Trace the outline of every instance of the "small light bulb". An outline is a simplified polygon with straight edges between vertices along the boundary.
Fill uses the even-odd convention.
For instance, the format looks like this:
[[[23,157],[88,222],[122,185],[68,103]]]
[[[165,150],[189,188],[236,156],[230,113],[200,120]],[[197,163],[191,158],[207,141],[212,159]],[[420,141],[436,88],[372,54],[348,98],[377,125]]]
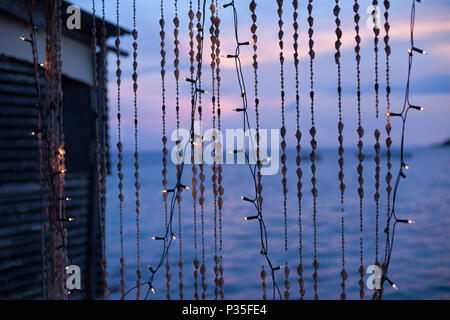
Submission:
[[[176,240],[176,236],[173,234],[172,235],[172,239],[175,240]]]
[[[409,168],[409,166],[405,163],[404,162],[403,166],[407,171]]]
[[[152,286],[150,289],[151,290],[153,294],[155,294],[155,290]]]

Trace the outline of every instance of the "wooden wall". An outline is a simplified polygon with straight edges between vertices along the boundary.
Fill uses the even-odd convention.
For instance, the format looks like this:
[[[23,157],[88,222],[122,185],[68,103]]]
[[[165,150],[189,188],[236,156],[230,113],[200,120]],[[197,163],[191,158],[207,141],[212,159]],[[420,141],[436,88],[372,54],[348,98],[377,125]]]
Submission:
[[[40,199],[38,177],[38,152],[37,139],[28,134],[37,127],[37,101],[33,71],[29,63],[0,55],[0,299],[38,299],[43,297],[42,293],[40,235]],[[92,152],[94,125],[92,114],[92,89],[86,85],[64,77],[63,81],[64,101],[64,126],[66,146],[66,166],[69,171],[66,177],[66,195],[73,199],[67,205],[67,215],[76,219],[69,224],[69,251],[74,264],[81,267],[83,297],[93,298],[99,295],[101,289],[100,244],[98,234],[98,219],[95,208],[95,200],[92,196],[94,183],[91,179],[93,171],[93,156]],[[82,298],[77,293],[71,298]],[[40,82],[44,86],[44,78]]]

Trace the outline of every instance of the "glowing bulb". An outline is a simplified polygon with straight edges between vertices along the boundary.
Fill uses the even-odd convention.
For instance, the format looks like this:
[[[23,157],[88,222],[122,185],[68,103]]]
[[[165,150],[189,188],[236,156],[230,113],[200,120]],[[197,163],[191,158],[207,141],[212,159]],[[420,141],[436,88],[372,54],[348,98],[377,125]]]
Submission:
[[[250,217],[245,217],[244,220],[246,220],[246,221],[258,219],[258,216],[248,216]]]
[[[176,237],[173,233],[172,236],[171,236],[173,240],[176,240]]]
[[[402,166],[407,170],[409,169],[409,166],[405,163],[404,162]]]
[[[155,294],[155,290],[152,286],[150,289],[151,290],[153,294]]]
[[[241,200],[250,202],[254,202],[252,200],[244,196],[241,196]]]

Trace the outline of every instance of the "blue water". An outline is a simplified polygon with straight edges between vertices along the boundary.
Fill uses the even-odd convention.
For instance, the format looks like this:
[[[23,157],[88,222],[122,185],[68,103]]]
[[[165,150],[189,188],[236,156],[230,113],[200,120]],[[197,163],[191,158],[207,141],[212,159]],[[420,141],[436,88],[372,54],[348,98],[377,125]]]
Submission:
[[[398,218],[415,220],[417,224],[399,225],[390,268],[390,277],[399,287],[398,292],[386,286],[384,299],[450,299],[450,177],[450,148],[417,148],[408,150],[406,160],[410,167],[406,180],[402,180],[397,205]],[[223,172],[224,199],[223,220],[223,258],[226,299],[262,299],[260,270],[265,261],[260,254],[258,222],[243,221],[243,217],[255,214],[250,204],[240,200],[240,196],[250,192],[252,181],[247,167],[243,165],[225,165]],[[319,299],[339,299],[340,287],[341,249],[337,149],[319,149],[320,159],[317,164],[318,190],[319,188],[317,223],[318,229]],[[288,224],[289,252],[284,253],[284,236],[281,174],[263,177],[264,216],[269,234],[269,254],[274,264],[281,265],[287,258],[290,268],[291,300],[299,297],[296,269],[298,262],[298,213],[295,151],[288,151]],[[141,209],[141,254],[144,279],[151,275],[146,266],[156,264],[161,253],[161,243],[148,238],[164,233],[164,215],[161,189],[161,152],[147,152],[140,155]],[[345,234],[346,268],[349,275],[347,282],[347,295],[349,299],[359,299],[359,199],[357,193],[356,150],[345,149]],[[111,297],[119,299],[120,263],[119,221],[116,155],[111,157],[113,171],[108,181],[107,228],[107,251]],[[136,222],[134,202],[134,160],[131,153],[126,153],[124,159],[124,172],[125,178],[124,229],[127,290],[135,285],[136,278]],[[373,154],[366,154],[364,165],[364,267],[373,264],[375,259],[375,186]],[[303,175],[303,246],[306,299],[313,299],[312,267],[313,247],[312,203],[309,162],[305,159],[302,163]],[[184,299],[194,299],[193,281],[194,237],[192,198],[190,191],[184,191],[182,205],[182,226]],[[214,298],[213,268],[214,236],[212,203],[211,168],[205,165],[206,182],[205,203],[205,228],[208,299]],[[380,237],[380,260],[383,260],[385,239],[383,231],[386,215],[385,157],[381,164]],[[171,298],[178,299],[178,272],[179,238],[170,249],[172,277],[171,286]],[[162,267],[156,275],[154,285],[157,294],[148,296],[153,299],[165,299],[165,271]],[[186,166],[183,183],[189,186],[192,177],[191,168]],[[173,185],[176,169],[171,165],[169,169],[169,185]],[[283,291],[284,272],[277,272],[277,281]],[[394,169],[398,167],[399,157],[393,154]],[[366,287],[366,299],[371,299],[371,293]],[[268,276],[268,294],[271,298],[270,280]],[[174,222],[174,231],[178,234],[178,224]],[[126,298],[135,299],[134,291]]]

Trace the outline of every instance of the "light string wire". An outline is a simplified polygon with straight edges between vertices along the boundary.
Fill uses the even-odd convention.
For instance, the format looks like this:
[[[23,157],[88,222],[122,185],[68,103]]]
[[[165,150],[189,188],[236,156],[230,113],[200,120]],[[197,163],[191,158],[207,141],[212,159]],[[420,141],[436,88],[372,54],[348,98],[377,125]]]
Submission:
[[[66,170],[64,166],[64,151],[55,156],[57,150],[63,150],[62,112],[61,93],[61,77],[60,36],[61,28],[59,3],[51,1],[47,3],[46,8],[47,19],[46,34],[46,67],[45,71],[46,85],[46,119],[47,159],[48,171],[51,176],[49,180],[50,200],[50,212],[49,216],[50,222],[51,256],[51,265],[53,273],[51,277],[52,284],[51,289],[52,289],[51,298],[58,298],[67,299],[69,292],[65,292],[64,285],[65,273],[63,271],[67,265],[67,231],[66,227],[62,222],[65,218],[65,197],[61,197],[64,193],[64,174]],[[56,239],[59,231],[60,239]]]
[[[374,146],[375,154],[374,160],[376,165],[375,172],[375,191],[374,198],[376,207],[376,211],[375,244],[375,260],[374,264],[377,266],[381,266],[378,259],[379,247],[379,200],[380,196],[379,192],[380,182],[380,147],[379,140],[380,136],[380,132],[377,127],[374,132],[375,142]],[[379,112],[379,70],[378,55],[379,49],[378,47],[380,30],[377,12],[378,12],[378,0],[374,0],[372,4],[373,4],[373,10],[372,14],[374,27],[373,26],[374,38],[375,70],[374,68],[375,76],[375,83],[374,87],[375,91],[375,97],[376,117],[378,120]]]
[[[133,40],[133,72],[132,76],[133,80],[133,89],[134,99],[133,103],[134,107],[134,152],[135,164],[134,162],[135,170],[135,193],[136,199],[135,203],[136,207],[135,211],[136,213],[136,238],[137,260],[137,267],[136,272],[137,276],[136,285],[137,286],[136,299],[140,301],[141,291],[141,281],[142,273],[140,265],[141,263],[140,240],[140,201],[139,164],[138,139],[138,105],[137,98],[138,82],[137,84],[138,76],[137,70],[138,66],[137,57],[138,42],[137,44],[138,32],[136,29],[136,1],[133,0],[132,8],[133,10],[133,28],[132,32]]]
[[[115,42],[116,52],[116,59],[117,95],[117,110],[118,132],[118,140],[117,144],[118,154],[118,163],[117,165],[119,181],[118,187],[119,191],[119,207],[120,239],[120,261],[121,267],[120,271],[121,279],[121,299],[123,300],[126,294],[125,289],[125,265],[124,250],[123,227],[123,203],[124,199],[123,190],[123,180],[122,165],[123,155],[122,151],[121,130],[121,72],[120,63],[121,65],[120,56],[120,33],[119,18],[120,20],[119,11],[119,0],[116,0],[116,38]]]
[[[66,275],[64,271],[67,267],[68,263],[72,263],[69,252],[68,244],[67,227],[62,221],[72,222],[73,218],[67,218],[65,214],[65,202],[71,199],[64,195],[64,175],[67,171],[64,165],[64,137],[62,123],[62,109],[61,92],[62,88],[61,65],[61,28],[60,3],[50,2],[46,4],[46,21],[53,21],[46,24],[46,57],[45,70],[46,88],[44,114],[44,127],[43,131],[46,143],[44,160],[46,168],[47,182],[49,193],[49,226],[50,234],[49,238],[50,264],[51,274],[48,278],[49,282],[47,296],[54,299],[58,298],[67,299],[71,292],[65,290],[64,286]],[[31,40],[22,37],[19,39],[30,42]],[[59,232],[60,239],[57,238]]]
[[[361,49],[360,44],[361,42],[359,22],[360,20],[358,0],[355,1],[353,8],[354,13],[355,29],[356,34],[355,38],[356,44],[355,49],[355,53],[357,77],[357,101],[358,123],[358,127],[357,131],[359,139],[357,144],[358,148],[358,155],[359,163],[357,167],[359,187],[357,191],[359,196],[360,232],[360,267],[358,271],[360,275],[359,285],[360,287],[360,298],[364,300],[364,287],[365,285],[364,280],[365,270],[363,266],[363,202],[364,192],[363,185],[364,181],[363,176],[363,164],[364,156],[362,152],[363,146],[362,139],[364,135],[364,130],[361,124],[361,87],[360,66],[361,58],[360,51]]]
[[[190,135],[191,139],[187,142],[183,148],[183,156],[181,162],[179,175],[177,172],[177,181],[174,187],[170,189],[164,189],[162,193],[170,193],[172,194],[169,211],[167,225],[163,236],[155,236],[151,238],[154,240],[161,241],[163,245],[162,253],[156,266],[149,266],[150,275],[147,281],[141,283],[141,286],[147,286],[148,289],[144,299],[148,298],[150,291],[156,294],[153,284],[155,276],[166,260],[172,241],[176,239],[173,230],[173,220],[178,196],[182,191],[189,188],[181,183],[182,174],[184,169],[186,152],[187,148],[192,144],[192,137],[194,134],[194,128],[190,127]],[[201,46],[200,55],[198,60],[199,62],[197,68],[196,78],[194,79],[185,78],[185,80],[191,83],[194,83],[194,104],[192,107],[195,111],[197,104],[198,95],[207,93],[207,92],[199,87],[199,79],[201,72],[203,47],[205,12],[206,0],[203,0],[202,9],[202,28],[200,28],[201,32]],[[125,293],[123,297],[125,297],[138,287],[134,286]]]
[[[297,187],[298,209],[298,222],[299,256],[299,263],[297,267],[297,273],[299,277],[298,281],[299,287],[300,300],[303,300],[305,294],[303,272],[303,252],[302,207],[302,199],[303,195],[302,188],[302,179],[303,173],[301,167],[301,141],[302,135],[300,125],[300,105],[299,82],[299,64],[298,41],[299,34],[298,33],[298,0],[293,0],[292,4],[294,9],[293,18],[293,24],[294,32],[293,37],[294,41],[293,45],[294,51],[293,58],[294,56],[295,77],[296,107],[296,134],[295,134],[297,141],[296,148],[297,152],[296,161],[297,168],[296,172],[297,176]]]
[[[311,143],[312,150],[310,154],[312,179],[311,177],[312,188],[311,192],[313,196],[313,218],[314,248],[313,246],[314,254],[313,266],[314,268],[313,276],[314,284],[314,299],[318,301],[318,272],[319,264],[317,256],[317,225],[316,221],[317,213],[317,197],[318,195],[316,173],[316,163],[315,165],[317,143],[315,139],[316,131],[315,125],[314,108],[314,60],[315,56],[313,36],[313,24],[314,20],[312,16],[313,4],[313,0],[309,0],[307,8],[308,12],[308,19],[307,19],[309,27],[308,31],[309,41],[309,51],[308,53],[310,57],[310,88],[311,110],[311,127],[310,131],[311,139],[310,145]]]
[[[283,266],[276,266],[274,267],[268,253],[268,237],[266,228],[262,213],[262,207],[258,198],[258,189],[256,177],[256,168],[262,164],[261,159],[257,164],[253,165],[250,162],[249,155],[244,147],[244,150],[235,150],[235,154],[241,151],[243,152],[252,176],[255,194],[253,198],[249,198],[245,196],[240,197],[243,200],[253,204],[257,212],[257,216],[249,217],[245,218],[245,220],[252,220],[257,219],[259,223],[260,231],[261,248],[260,252],[265,258],[270,268],[273,287],[273,299],[276,299],[276,293],[278,293],[279,298],[282,299],[282,295],[275,278],[275,271],[280,270]],[[249,42],[240,42],[238,35],[238,20],[236,6],[234,0],[222,6],[223,9],[232,6],[234,23],[234,33],[236,44],[235,52],[234,55],[227,55],[227,58],[231,58],[235,60],[235,64],[239,88],[240,89],[243,106],[244,107],[235,109],[235,111],[243,113],[243,130],[245,133],[247,126],[250,132],[250,125],[248,113],[247,93],[245,89],[245,84],[240,57],[240,46],[245,45],[249,45]],[[252,136],[250,133],[249,138],[254,158],[256,158]],[[263,289],[265,292],[264,278],[265,280],[265,271],[264,268],[261,272],[261,276],[263,279]]]
[[[259,113],[258,78],[258,64],[257,47],[258,37],[256,33],[257,29],[257,25],[256,24],[257,20],[256,9],[257,5],[255,1],[256,0],[252,0],[249,6],[251,12],[251,16],[252,22],[251,29],[253,46],[253,59],[254,85],[255,107],[256,136],[257,147],[256,154],[257,159],[257,163],[260,164],[261,157],[260,150],[260,136]],[[258,184],[257,185],[257,198],[258,204],[262,213],[262,205],[263,201],[262,192],[263,188],[262,181],[261,166],[257,165],[258,170],[257,173]],[[262,269],[260,274],[263,282],[262,284],[263,292],[263,299],[266,300],[267,298],[266,289],[267,291],[267,286],[265,282],[266,273],[263,265]]]
[[[339,146],[338,151],[339,157],[338,161],[339,169],[338,176],[339,180],[340,200],[341,222],[341,252],[342,268],[340,273],[342,280],[341,285],[342,291],[340,296],[341,300],[346,300],[346,294],[345,289],[346,287],[345,282],[348,276],[345,267],[345,241],[344,198],[345,187],[344,180],[344,173],[343,169],[344,165],[344,153],[343,140],[344,142],[343,133],[344,125],[342,119],[342,101],[341,68],[341,56],[340,49],[342,45],[341,39],[342,37],[341,21],[339,17],[340,9],[339,4],[339,0],[335,0],[336,4],[333,10],[336,26],[335,32],[336,36],[335,46],[336,50],[335,57],[335,62],[337,66],[337,71],[338,111],[339,115],[338,128],[338,136]]]
[[[281,143],[282,153],[281,159],[282,165],[282,175],[283,197],[283,207],[284,229],[284,250],[287,254],[288,248],[287,214],[287,195],[288,191],[287,186],[287,170],[286,159],[287,161],[286,150],[287,144],[285,139],[286,135],[285,118],[285,98],[284,63],[284,57],[283,50],[284,46],[283,39],[284,34],[283,29],[283,24],[284,24],[282,16],[283,12],[283,0],[277,0],[278,8],[277,12],[279,20],[278,19],[279,30],[278,35],[279,43],[280,77],[281,99],[281,127],[280,132],[282,139]],[[290,285],[288,275],[289,277],[289,271],[288,262],[286,259],[284,268],[285,280],[284,282],[285,288],[284,296],[287,301],[289,298],[289,291]]]
[[[56,34],[50,35],[49,25],[46,26],[46,50],[48,50],[50,40],[55,40],[59,42],[56,46],[56,55],[46,53],[46,65],[38,63],[39,57],[36,42],[36,32],[38,28],[33,22],[33,10],[35,6],[35,0],[26,1],[29,23],[29,39],[20,36],[19,39],[30,43],[32,51],[38,113],[38,128],[29,134],[38,138],[39,160],[40,164],[39,175],[40,190],[41,226],[40,230],[41,244],[42,286],[44,298],[55,297],[56,291],[55,282],[56,278],[65,279],[65,273],[61,270],[54,274],[49,276],[49,268],[47,260],[47,239],[53,243],[49,246],[54,246],[55,231],[61,235],[61,244],[52,249],[58,251],[63,249],[62,259],[65,265],[62,269],[66,270],[68,263],[73,264],[68,245],[68,236],[66,223],[74,221],[74,217],[66,217],[65,210],[65,202],[72,200],[64,194],[64,181],[62,177],[67,171],[64,166],[64,139],[62,123],[61,78],[60,74],[62,61],[60,55],[61,47],[57,33],[61,31],[61,22],[56,22]],[[59,100],[59,108],[51,104],[50,109],[43,107],[40,80],[39,66],[45,68],[46,80],[56,81],[59,87],[56,96]],[[56,207],[62,213],[56,214],[57,229],[48,226],[49,216],[47,201],[46,190],[49,190],[49,199],[53,198],[61,204]],[[46,7],[48,18],[60,20],[60,7],[55,2]],[[59,123],[57,127],[59,140],[56,144],[56,151],[50,144],[55,142],[49,133],[53,128],[51,121]],[[61,286],[61,298],[67,298],[72,292],[64,290],[64,280]],[[58,171],[52,171],[52,161],[57,163]],[[46,237],[46,230],[53,229],[50,237]],[[59,113],[56,117],[49,114],[57,109]],[[59,179],[59,186],[55,186],[54,179]],[[57,70],[49,70],[50,65]],[[47,90],[46,98],[50,100],[49,95]],[[85,297],[84,293],[80,292],[81,297]],[[50,86],[46,81],[46,89]],[[50,60],[56,58],[56,61]]]
[[[162,185],[165,191],[167,188],[167,157],[168,151],[167,147],[166,124],[166,100],[165,77],[166,72],[165,67],[166,62],[165,39],[165,33],[164,28],[165,24],[164,15],[164,0],[161,0],[160,4],[161,8],[161,18],[159,22],[161,29],[160,33],[161,43],[160,41],[161,49],[160,53],[161,55],[161,76],[162,108],[162,131],[163,153],[163,157],[162,162],[163,166],[162,175]],[[167,253],[166,260],[165,268],[166,274],[165,273],[166,281],[166,297],[169,301],[171,299],[170,290],[170,282],[171,278],[170,269],[169,256]],[[165,228],[169,227],[168,226],[168,213],[167,192],[163,192],[164,210],[164,214]]]
[[[403,223],[410,224],[415,222],[411,220],[400,219],[396,216],[395,210],[395,206],[397,198],[397,194],[401,179],[405,179],[406,176],[403,170],[407,170],[409,168],[404,159],[404,154],[405,132],[407,116],[410,109],[418,110],[420,111],[424,109],[423,107],[412,105],[409,100],[410,92],[410,82],[414,51],[421,54],[427,54],[424,50],[415,47],[414,39],[415,21],[415,3],[421,0],[413,0],[412,3],[410,17],[410,43],[411,47],[408,51],[408,70],[404,101],[402,111],[399,113],[388,112],[388,117],[400,117],[402,120],[400,163],[399,169],[393,191],[392,204],[392,208],[389,216],[387,222],[385,233],[390,235],[389,240],[387,257],[384,263],[384,267],[380,289],[377,290],[377,294],[375,298],[382,298],[384,282],[388,282],[394,289],[398,289],[395,283],[389,279],[388,274],[391,257],[395,241],[395,237],[396,227],[398,223]],[[389,228],[393,219],[392,230]]]
[[[194,296],[197,301],[199,299],[198,290],[198,277],[199,261],[197,255],[197,251],[198,247],[197,242],[197,205],[196,207],[197,199],[197,177],[196,179],[197,169],[195,163],[195,141],[191,145],[191,152],[192,174],[193,174],[192,181],[193,212],[194,230],[194,258],[193,262],[194,266]],[[194,30],[193,32],[194,26],[193,21],[194,17],[194,13],[192,9],[192,0],[189,0],[189,10],[188,14],[189,18],[189,40],[190,49],[189,53],[190,59],[190,77],[193,78],[195,69],[194,64]],[[191,105],[194,97],[194,87],[191,83]],[[191,113],[191,121],[194,121],[194,118]]]

